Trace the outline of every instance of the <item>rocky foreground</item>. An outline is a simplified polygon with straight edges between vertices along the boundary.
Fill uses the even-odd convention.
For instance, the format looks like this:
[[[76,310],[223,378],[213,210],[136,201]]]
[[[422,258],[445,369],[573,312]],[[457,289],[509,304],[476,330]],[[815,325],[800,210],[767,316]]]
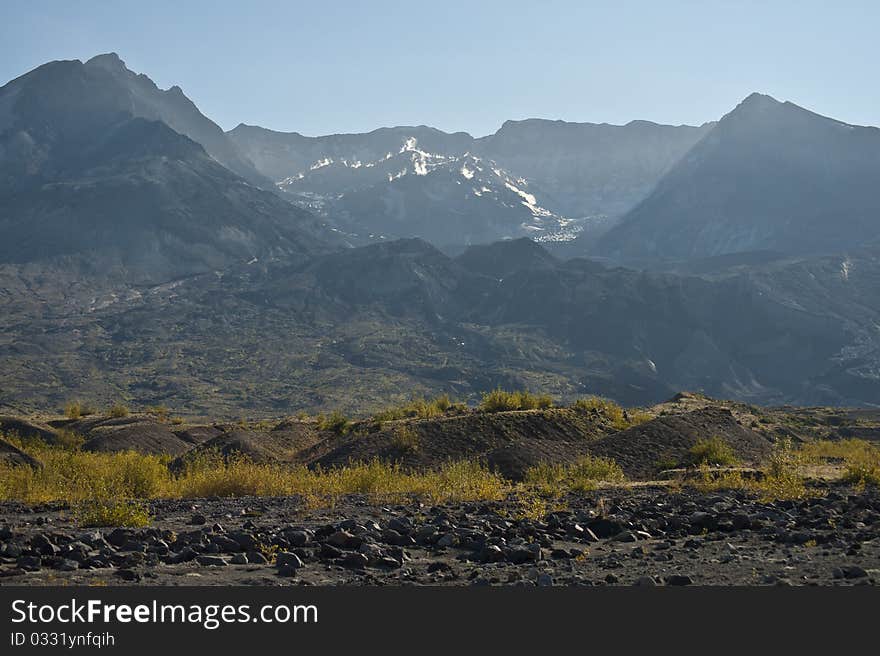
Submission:
[[[521,501],[424,505],[377,505],[354,496],[330,509],[310,511],[291,498],[256,499],[165,500],[152,503],[153,525],[144,529],[78,529],[64,508],[0,504],[0,585],[110,584],[173,585],[634,585],[851,585],[880,583],[880,493],[874,488],[861,491],[829,485],[820,496],[802,501],[761,502],[739,491],[705,493],[651,486],[612,489],[567,499],[563,509],[547,512],[540,520],[532,519]]]

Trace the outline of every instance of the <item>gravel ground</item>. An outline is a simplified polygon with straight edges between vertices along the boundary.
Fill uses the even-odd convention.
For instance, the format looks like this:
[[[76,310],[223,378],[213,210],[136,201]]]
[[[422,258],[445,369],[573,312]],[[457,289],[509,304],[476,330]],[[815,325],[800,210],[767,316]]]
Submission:
[[[831,485],[819,497],[799,502],[761,502],[738,491],[703,493],[650,487],[608,489],[563,500],[540,520],[524,518],[523,505],[515,499],[483,503],[380,505],[352,496],[329,509],[307,510],[292,498],[165,500],[152,503],[153,524],[143,529],[81,528],[71,521],[69,511],[57,506],[29,507],[12,503],[0,504],[0,585],[300,585],[843,585],[880,584],[880,493],[872,489],[861,491]]]

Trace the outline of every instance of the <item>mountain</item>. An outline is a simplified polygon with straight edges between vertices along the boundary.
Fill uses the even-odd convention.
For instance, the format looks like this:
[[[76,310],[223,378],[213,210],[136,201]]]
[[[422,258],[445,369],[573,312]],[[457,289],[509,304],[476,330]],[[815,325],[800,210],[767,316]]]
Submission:
[[[83,67],[97,75],[102,73],[111,78],[119,90],[122,109],[137,117],[161,121],[177,132],[186,136],[203,146],[207,153],[225,167],[254,184],[271,188],[271,181],[257,171],[253,164],[240,154],[232,142],[218,125],[203,115],[193,102],[185,96],[181,88],[175,85],[163,91],[146,75],[135,73],[127,69],[124,62],[114,52],[96,56],[86,62]]]
[[[311,137],[241,125],[227,134],[236,146],[296,204],[315,212],[362,244],[376,238],[420,237],[441,245],[487,243],[500,239],[529,236],[537,241],[565,243],[583,231],[594,234],[609,228],[619,215],[645,197],[659,177],[707,131],[708,127],[663,126],[641,121],[619,126],[534,120],[506,122],[497,133],[477,140],[464,133],[448,134],[426,126],[385,128],[368,133]]]
[[[283,133],[256,126],[241,124],[226,134],[239,152],[253,162],[260,172],[276,182],[305,173],[315,164],[323,162],[345,162],[354,168],[367,163],[380,161],[388,155],[395,155],[407,141],[413,139],[426,150],[439,155],[456,155],[467,151],[473,141],[472,136],[462,132],[449,134],[427,126],[381,128],[368,133],[338,134],[316,137],[307,137],[295,132]]]
[[[759,250],[793,254],[844,252],[864,244],[877,243],[880,226],[880,129],[848,125],[765,95],[752,94],[729,113],[660,180],[653,192],[597,243],[594,252],[623,261],[641,261],[696,258]]]
[[[22,263],[77,257],[90,271],[117,271],[147,280],[159,281],[253,259],[311,253],[322,246],[313,216],[254,186],[221,164],[198,143],[163,122],[142,115],[170,115],[172,109],[193,108],[187,119],[199,134],[207,120],[177,91],[161,92],[144,76],[126,71],[116,56],[102,56],[86,62],[62,61],[46,64],[0,88],[0,229],[5,237],[0,244],[0,262]],[[220,148],[226,136],[208,129],[206,142]]]
[[[528,180],[540,193],[543,203],[554,212],[573,218],[606,216],[617,217],[633,207],[648,194],[659,179],[696,143],[710,130],[713,123],[698,127],[661,125],[646,121],[633,121],[624,125],[581,123],[535,119],[506,121],[496,133],[477,140],[472,151],[494,161],[500,166]]]
[[[880,405],[880,314],[875,299],[880,280],[880,250],[867,250],[845,257],[791,258],[702,277],[609,268],[584,259],[557,261],[538,245],[523,239],[476,247],[453,259],[420,239],[385,242],[311,257],[303,262],[276,261],[259,267],[243,264],[167,285],[133,286],[103,279],[70,281],[54,273],[0,267],[0,358],[4,362],[3,403],[13,409],[57,407],[74,397],[105,405],[120,397],[137,406],[165,404],[191,414],[275,414],[340,407],[351,413],[405,400],[413,395],[446,393],[475,402],[482,392],[498,386],[546,391],[562,399],[598,393],[628,404],[649,404],[686,389],[763,404]]]

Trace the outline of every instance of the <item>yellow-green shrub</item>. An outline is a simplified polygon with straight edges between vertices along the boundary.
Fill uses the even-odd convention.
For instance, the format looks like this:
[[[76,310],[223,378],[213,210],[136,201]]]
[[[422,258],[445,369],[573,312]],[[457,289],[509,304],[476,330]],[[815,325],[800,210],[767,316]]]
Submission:
[[[688,464],[695,466],[705,465],[728,466],[737,464],[738,460],[732,448],[724,441],[720,437],[714,436],[710,438],[700,438],[688,451]]]
[[[624,482],[626,478],[621,468],[613,459],[590,456],[585,456],[571,463],[557,463],[553,464],[544,462],[531,467],[525,472],[525,484],[533,488],[544,496],[560,496],[568,492],[577,492],[595,489],[598,482]]]
[[[618,404],[608,399],[597,396],[592,396],[579,399],[573,405],[574,408],[582,411],[595,411],[602,415],[618,430],[622,430],[629,427],[623,408]]]
[[[546,409],[553,406],[553,398],[545,394],[536,395],[526,391],[519,391],[509,392],[499,388],[484,394],[479,409],[485,412],[496,412],[541,409]]]

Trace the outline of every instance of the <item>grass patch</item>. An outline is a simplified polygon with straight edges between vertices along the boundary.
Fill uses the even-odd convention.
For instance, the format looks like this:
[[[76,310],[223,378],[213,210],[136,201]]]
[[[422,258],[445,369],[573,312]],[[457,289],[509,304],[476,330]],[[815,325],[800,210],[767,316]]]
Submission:
[[[468,462],[456,462],[448,463],[432,471],[417,473],[404,470],[399,465],[373,461],[325,470],[319,468],[311,470],[303,466],[290,467],[254,464],[244,460],[222,461],[193,463],[172,484],[172,497],[250,496],[301,496],[311,505],[331,505],[340,497],[351,494],[363,494],[377,500],[417,497],[428,499],[434,503],[455,501],[491,500],[503,498],[510,486],[507,482],[478,463]]]
[[[108,411],[108,415],[112,418],[123,418],[129,416],[129,409],[123,404],[118,402],[111,406]]]
[[[598,483],[607,483],[624,482],[626,478],[620,466],[613,459],[591,456],[585,456],[572,463],[561,464],[541,463],[528,469],[524,480],[526,487],[530,487],[543,497],[559,497],[569,492],[581,492],[595,489]]]
[[[147,526],[151,523],[151,516],[143,503],[136,501],[122,501],[90,500],[81,502],[74,507],[74,518],[81,526],[90,527],[124,527],[137,528]]]
[[[692,466],[699,466],[703,465],[716,466],[732,466],[740,464],[732,448],[720,438],[715,436],[707,439],[701,438],[688,450],[687,463]]]
[[[723,472],[719,474],[711,472],[709,464],[704,462],[700,467],[702,474],[699,480],[690,484],[697,489],[704,492],[728,489],[740,489],[758,495],[761,500],[767,502],[779,500],[796,500],[805,498],[815,493],[808,489],[800,470],[800,458],[798,453],[793,450],[789,441],[781,441],[774,448],[760,478],[747,478],[740,472]]]
[[[392,437],[392,445],[399,451],[405,453],[416,453],[419,449],[419,436],[413,429],[407,426],[399,426],[394,429]]]
[[[843,465],[844,471],[841,481],[861,487],[868,485],[880,486],[880,448],[868,441],[857,439],[847,439],[843,440],[818,440],[805,444],[799,451],[800,459],[806,464],[821,465],[831,463]]]
[[[189,461],[181,472],[173,473],[167,468],[168,458],[134,453],[91,453],[45,445],[27,444],[23,449],[44,463],[41,470],[0,464],[0,499],[28,502],[68,501],[84,521],[122,524],[127,507],[131,512],[131,522],[138,516],[132,503],[155,498],[237,497],[242,496],[300,496],[310,505],[331,505],[340,497],[351,494],[363,494],[378,500],[417,497],[431,502],[493,500],[503,498],[511,489],[509,482],[476,462],[451,462],[426,472],[410,472],[395,464],[373,461],[325,470],[294,466],[255,463],[243,458],[225,460],[221,454],[204,454]]]
[[[320,414],[317,418],[317,422],[319,430],[327,430],[335,433],[339,435],[344,435],[350,430],[350,421],[344,414],[335,409],[331,414],[327,415]]]
[[[479,407],[481,411],[490,413],[508,411],[546,409],[553,407],[553,398],[545,394],[536,395],[526,391],[505,391],[500,388],[484,394]]]
[[[410,418],[429,419],[444,415],[453,408],[460,409],[466,408],[463,404],[452,401],[449,396],[445,394],[430,400],[423,398],[415,398],[404,404],[383,410],[373,414],[372,418],[378,422],[392,421]]]
[[[39,443],[23,443],[19,440],[17,446],[40,461],[43,466],[39,471],[26,467],[0,466],[0,499],[18,500],[31,503],[62,500],[74,503],[90,499],[114,499],[149,498],[160,495],[165,488],[169,476],[167,468],[168,458],[131,452],[123,453],[92,453]]]
[[[87,404],[77,401],[68,402],[65,406],[65,415],[70,419],[75,420],[95,413],[95,409]]]
[[[847,483],[862,487],[869,485],[874,486],[880,486],[880,467],[877,463],[865,462],[847,464],[845,472],[841,480]]]
[[[628,428],[630,424],[626,417],[624,409],[618,404],[608,399],[597,396],[592,396],[579,399],[572,405],[575,409],[587,412],[595,412],[605,417],[616,429],[621,430]]]
[[[152,407],[147,408],[147,412],[155,417],[159,421],[163,423],[167,422],[169,418],[169,410],[166,406],[162,405],[150,406]]]

